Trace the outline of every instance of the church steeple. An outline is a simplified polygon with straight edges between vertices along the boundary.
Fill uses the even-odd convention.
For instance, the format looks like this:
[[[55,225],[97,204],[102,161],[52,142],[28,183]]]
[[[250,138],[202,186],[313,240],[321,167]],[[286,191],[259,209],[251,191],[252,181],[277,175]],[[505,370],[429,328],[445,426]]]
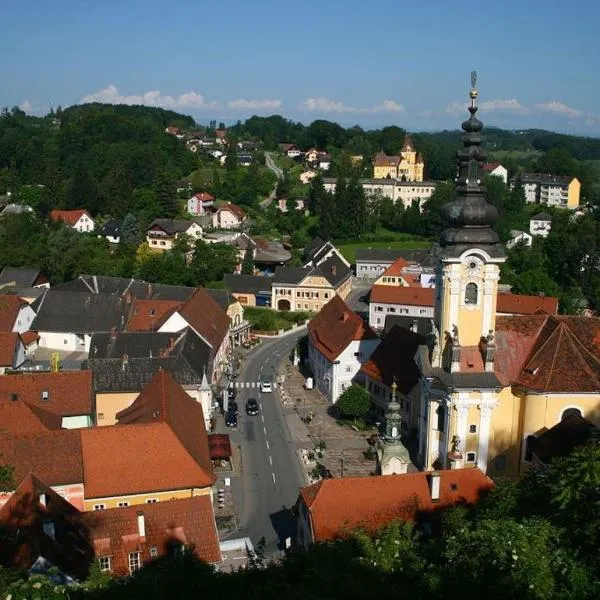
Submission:
[[[378,451],[379,469],[381,475],[406,473],[410,462],[410,457],[407,449],[404,445],[401,438],[401,425],[402,421],[401,410],[401,406],[398,402],[396,397],[397,385],[394,380],[391,386],[391,398],[385,414],[385,430],[384,439]]]

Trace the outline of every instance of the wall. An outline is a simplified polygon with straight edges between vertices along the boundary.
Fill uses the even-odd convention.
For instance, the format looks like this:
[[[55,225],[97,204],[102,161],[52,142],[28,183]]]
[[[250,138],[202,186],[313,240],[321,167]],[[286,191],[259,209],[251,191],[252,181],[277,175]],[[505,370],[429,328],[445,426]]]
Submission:
[[[50,486],[51,488],[79,510],[84,510],[84,483],[75,483],[73,484],[58,485]],[[8,499],[12,496],[13,491],[5,492],[0,491],[0,507],[5,504]]]
[[[90,415],[79,415],[75,416],[64,416],[62,419],[62,428],[67,429],[72,429],[92,427],[94,424],[92,419]]]
[[[256,306],[256,297],[253,293],[247,292],[249,293],[239,292],[232,292],[232,294],[242,305],[247,306]]]
[[[567,204],[568,208],[573,209],[578,208],[580,201],[580,191],[581,185],[578,179],[574,178],[570,183],[568,187],[568,197]]]
[[[374,279],[380,276],[394,261],[387,261],[385,262],[376,263],[366,262],[356,262],[356,277],[363,278]]]
[[[39,343],[39,347],[43,347],[52,349],[70,351],[81,351],[85,350],[85,341],[83,335],[78,335],[74,333],[64,332],[49,332],[39,331],[38,333],[40,337]]]
[[[115,497],[95,498],[85,498],[84,503],[85,510],[94,510],[94,505],[99,504],[104,504],[106,508],[117,508],[119,502],[128,502],[128,505],[137,505],[146,504],[148,499],[155,499],[160,502],[167,501],[174,499],[188,498],[194,496],[208,495],[212,493],[211,487],[200,488],[173,490],[169,491],[151,492],[140,494],[124,495]]]
[[[96,424],[99,426],[116,425],[116,414],[122,410],[130,406],[140,393],[138,392],[96,392]]]
[[[73,227],[76,230],[81,233],[94,231],[94,221],[86,215],[84,213]]]
[[[18,313],[17,318],[12,329],[12,332],[23,333],[29,330],[32,322],[36,315],[31,306],[27,305],[21,308]]]
[[[434,310],[434,306],[421,306],[379,303],[373,302],[369,304],[369,325],[374,328],[383,329],[385,324],[385,317],[389,314],[404,316],[433,318]]]

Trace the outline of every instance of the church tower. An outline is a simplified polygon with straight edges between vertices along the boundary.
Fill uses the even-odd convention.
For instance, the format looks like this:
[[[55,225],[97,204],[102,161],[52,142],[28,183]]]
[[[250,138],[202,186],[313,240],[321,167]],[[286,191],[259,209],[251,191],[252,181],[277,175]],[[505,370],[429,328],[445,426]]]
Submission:
[[[391,388],[392,397],[388,405],[385,417],[385,432],[384,439],[378,450],[378,460],[379,474],[383,475],[398,474],[406,473],[411,462],[407,448],[403,444],[401,437],[402,424],[401,407],[396,398],[397,384],[393,382]]]
[[[493,355],[496,306],[500,266],[506,259],[503,248],[496,232],[491,228],[498,216],[497,209],[487,202],[483,180],[483,166],[487,157],[481,145],[483,123],[476,117],[478,92],[476,88],[476,75],[473,71],[470,95],[469,118],[462,124],[462,146],[458,153],[458,171],[456,181],[456,200],[445,205],[443,209],[448,228],[442,232],[436,274],[435,333],[440,345],[436,354],[437,364],[432,365],[453,372],[460,370],[461,348],[480,348],[485,355],[486,370],[493,370]]]

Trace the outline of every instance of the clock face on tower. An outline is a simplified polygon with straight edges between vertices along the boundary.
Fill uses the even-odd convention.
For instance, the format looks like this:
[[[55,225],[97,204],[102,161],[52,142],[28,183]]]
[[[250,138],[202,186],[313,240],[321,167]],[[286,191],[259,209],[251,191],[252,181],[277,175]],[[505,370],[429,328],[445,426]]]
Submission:
[[[477,257],[473,256],[468,256],[465,261],[467,275],[472,276],[479,275],[483,267],[483,263],[481,259]]]

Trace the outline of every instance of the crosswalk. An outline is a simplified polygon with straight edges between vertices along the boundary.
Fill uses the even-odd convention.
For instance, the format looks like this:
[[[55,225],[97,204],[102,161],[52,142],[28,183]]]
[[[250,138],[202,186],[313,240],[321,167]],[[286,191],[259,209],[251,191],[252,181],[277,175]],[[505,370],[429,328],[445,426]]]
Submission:
[[[236,389],[245,389],[260,388],[261,381],[236,381],[232,383]],[[277,389],[278,385],[275,381],[272,384],[273,389]]]

